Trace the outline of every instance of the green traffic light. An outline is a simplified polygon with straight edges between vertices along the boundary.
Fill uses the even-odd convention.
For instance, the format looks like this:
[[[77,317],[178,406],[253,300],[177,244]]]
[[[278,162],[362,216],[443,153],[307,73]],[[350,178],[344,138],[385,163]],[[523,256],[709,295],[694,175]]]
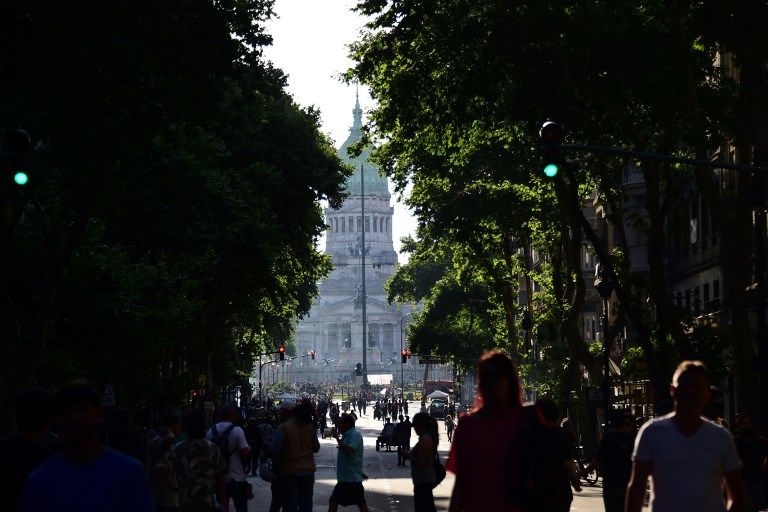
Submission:
[[[543,171],[545,175],[549,178],[553,178],[557,175],[559,171],[559,167],[555,164],[554,163],[550,163],[545,166]]]
[[[29,177],[27,173],[22,171],[17,171],[14,175],[14,182],[18,185],[23,186],[27,184],[29,180]]]

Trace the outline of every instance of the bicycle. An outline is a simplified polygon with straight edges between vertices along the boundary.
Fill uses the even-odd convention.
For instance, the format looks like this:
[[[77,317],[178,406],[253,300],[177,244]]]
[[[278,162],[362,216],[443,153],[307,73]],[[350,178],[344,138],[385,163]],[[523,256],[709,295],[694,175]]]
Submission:
[[[589,486],[598,486],[598,481],[601,477],[596,462],[589,458],[584,456],[583,450],[583,446],[576,446],[576,456],[574,460],[579,477]]]

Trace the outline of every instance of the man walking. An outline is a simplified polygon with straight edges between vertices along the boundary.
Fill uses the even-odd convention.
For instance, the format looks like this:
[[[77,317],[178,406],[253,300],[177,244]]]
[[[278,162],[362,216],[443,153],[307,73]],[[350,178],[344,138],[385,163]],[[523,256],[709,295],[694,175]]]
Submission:
[[[405,467],[405,454],[409,452],[410,448],[409,444],[410,436],[410,422],[405,423],[404,418],[401,414],[399,417],[399,421],[395,427],[395,437],[397,445],[398,459],[397,467]]]
[[[79,381],[60,388],[55,399],[57,418],[61,422],[63,451],[30,475],[23,492],[20,509],[25,512],[73,511],[150,512],[154,510],[149,486],[140,462],[107,447],[99,440],[98,427],[102,417],[101,397],[87,382]]]
[[[355,423],[352,417],[345,413],[340,416],[338,424],[338,431],[334,431],[334,437],[338,442],[337,482],[329,501],[329,512],[337,512],[339,505],[345,506],[356,505],[361,512],[368,512],[368,508],[365,500],[363,484],[364,477],[362,469],[363,451],[363,441],[362,436],[355,428]]]
[[[249,492],[249,487],[242,462],[250,457],[251,449],[246,440],[244,430],[235,424],[240,418],[240,412],[234,404],[226,404],[222,410],[222,421],[214,425],[207,433],[206,440],[211,441],[219,447],[223,458],[229,469],[228,474],[227,493],[233,500],[235,512],[247,512],[247,504]]]
[[[701,417],[702,412],[711,395],[709,377],[705,366],[699,361],[684,361],[676,369],[670,391],[674,404],[674,412],[648,421],[641,429],[635,442],[632,471],[626,499],[626,512],[641,512],[648,476],[652,476],[653,482],[650,504],[650,512],[676,512],[686,510],[705,512],[741,511],[743,504],[743,490],[740,472],[741,466],[733,439],[725,429]],[[728,503],[723,498],[723,483]]]
[[[624,512],[626,492],[631,473],[632,463],[631,457],[633,448],[632,427],[632,420],[622,411],[614,411],[610,420],[611,428],[602,439],[598,448],[597,457],[603,480],[603,500],[606,512]]]

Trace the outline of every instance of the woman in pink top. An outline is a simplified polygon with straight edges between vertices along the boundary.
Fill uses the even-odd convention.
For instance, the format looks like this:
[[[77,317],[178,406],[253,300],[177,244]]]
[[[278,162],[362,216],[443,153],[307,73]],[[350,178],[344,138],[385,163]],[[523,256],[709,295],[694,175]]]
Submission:
[[[516,368],[511,359],[501,351],[492,351],[484,354],[480,359],[477,370],[479,395],[471,413],[461,417],[455,432],[448,460],[447,469],[456,475],[455,481],[448,512],[517,512],[521,510],[515,499],[515,483],[519,481],[519,452],[517,445],[522,419],[521,388]]]

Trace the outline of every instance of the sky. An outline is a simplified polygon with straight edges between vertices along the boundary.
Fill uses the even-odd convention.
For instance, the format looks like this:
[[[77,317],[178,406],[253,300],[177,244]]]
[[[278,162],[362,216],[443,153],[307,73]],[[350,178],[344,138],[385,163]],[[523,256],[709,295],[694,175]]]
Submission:
[[[348,136],[355,99],[355,86],[342,83],[338,76],[352,66],[352,62],[348,57],[348,45],[357,39],[365,19],[349,9],[355,5],[355,0],[276,0],[274,10],[278,16],[268,22],[266,28],[273,38],[273,45],[264,49],[265,58],[271,61],[288,75],[288,91],[300,106],[316,106],[321,112],[322,129],[334,142],[335,147],[339,147]],[[415,233],[416,221],[409,210],[393,196],[394,215],[393,222],[393,239],[396,252],[400,250],[400,237]],[[373,103],[365,87],[360,87],[359,92],[360,103],[364,114],[372,108]],[[406,261],[405,255],[400,255],[400,262]]]

